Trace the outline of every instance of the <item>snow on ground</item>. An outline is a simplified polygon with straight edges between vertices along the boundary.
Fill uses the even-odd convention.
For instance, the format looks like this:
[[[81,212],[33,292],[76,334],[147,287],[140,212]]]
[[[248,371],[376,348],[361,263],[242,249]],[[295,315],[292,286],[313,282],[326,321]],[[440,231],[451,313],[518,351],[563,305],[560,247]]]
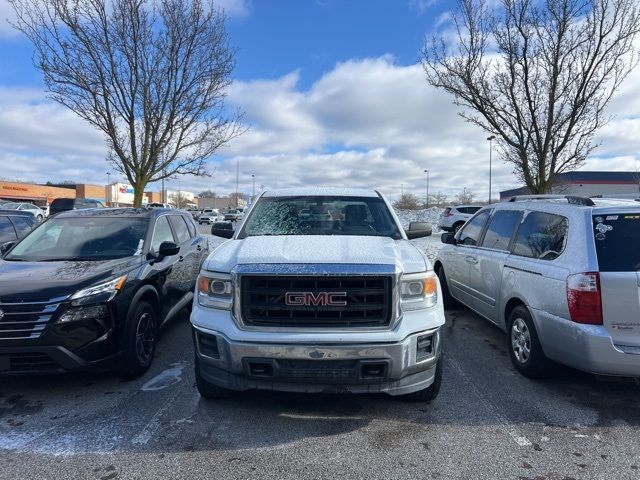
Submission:
[[[401,222],[404,229],[408,228],[411,222],[425,222],[431,224],[434,233],[439,232],[438,228],[438,224],[441,214],[443,213],[444,209],[437,207],[431,207],[427,209],[409,210],[394,209]]]

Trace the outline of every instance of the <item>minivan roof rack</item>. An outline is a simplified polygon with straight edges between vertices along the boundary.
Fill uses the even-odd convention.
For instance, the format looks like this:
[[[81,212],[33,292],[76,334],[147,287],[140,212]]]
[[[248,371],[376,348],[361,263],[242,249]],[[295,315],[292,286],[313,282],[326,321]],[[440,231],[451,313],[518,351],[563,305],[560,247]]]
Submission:
[[[595,203],[590,198],[577,196],[567,195],[517,195],[510,198],[507,202],[530,201],[560,200],[566,200],[570,204],[586,206],[595,206]]]

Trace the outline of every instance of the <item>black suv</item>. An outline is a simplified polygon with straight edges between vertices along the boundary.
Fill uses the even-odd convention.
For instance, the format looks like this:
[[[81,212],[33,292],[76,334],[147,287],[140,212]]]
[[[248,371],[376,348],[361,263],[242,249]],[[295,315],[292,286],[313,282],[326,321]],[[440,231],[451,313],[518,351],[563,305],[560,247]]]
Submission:
[[[2,210],[0,206],[0,255],[3,249],[8,249],[16,240],[20,239],[30,232],[38,223],[35,216],[31,212],[10,210]]]
[[[49,219],[12,247],[0,261],[0,374],[40,373],[93,369],[102,370],[116,367],[125,376],[136,376],[146,371],[152,362],[160,327],[184,308],[190,308],[197,275],[208,252],[207,240],[199,234],[189,213],[174,210],[142,208],[108,208],[66,211]]]
[[[104,205],[100,201],[91,199],[63,198],[58,198],[53,200],[51,204],[50,203],[49,215],[53,215],[63,211],[79,209],[104,208]]]

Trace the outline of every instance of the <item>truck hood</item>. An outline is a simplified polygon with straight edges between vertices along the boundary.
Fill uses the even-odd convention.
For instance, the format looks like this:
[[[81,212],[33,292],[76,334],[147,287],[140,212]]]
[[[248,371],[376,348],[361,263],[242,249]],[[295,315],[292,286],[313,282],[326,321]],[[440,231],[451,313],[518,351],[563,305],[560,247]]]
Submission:
[[[376,264],[393,265],[400,271],[407,273],[421,272],[431,267],[427,258],[409,240],[396,240],[386,237],[362,236],[256,236],[238,240],[228,240],[210,254],[204,265],[205,270],[224,272],[230,272],[236,265],[259,264]]]

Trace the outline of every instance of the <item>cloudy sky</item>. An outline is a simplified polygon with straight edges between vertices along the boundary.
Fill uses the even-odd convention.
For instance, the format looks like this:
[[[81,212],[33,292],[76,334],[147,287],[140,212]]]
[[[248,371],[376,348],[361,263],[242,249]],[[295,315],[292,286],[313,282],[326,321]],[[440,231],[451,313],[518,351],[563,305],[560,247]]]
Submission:
[[[426,188],[426,169],[430,170],[430,192],[441,191],[452,195],[467,186],[482,200],[488,195],[488,166],[489,148],[486,133],[460,119],[448,95],[427,86],[418,58],[425,34],[448,27],[447,12],[454,6],[450,0],[226,0],[217,2],[228,12],[230,37],[238,52],[234,82],[228,93],[229,107],[244,110],[248,131],[228,145],[209,163],[214,175],[208,178],[182,177],[182,189],[197,192],[210,188],[225,194],[235,190],[236,161],[240,166],[240,190],[251,193],[251,174],[255,174],[257,188],[311,185],[376,187],[390,197],[396,197],[402,189],[423,195]],[[4,21],[13,15],[6,0],[0,0],[0,178],[36,182],[71,180],[104,184],[110,169],[105,160],[104,141],[100,134],[66,109],[48,100],[39,74],[32,65],[32,49],[25,39]],[[628,80],[609,108],[615,119],[602,130],[598,140],[603,142],[584,169],[634,170],[640,167],[640,97],[637,93],[640,77],[637,71]],[[494,193],[517,185],[511,167],[494,157]],[[177,189],[177,179],[168,185]]]

